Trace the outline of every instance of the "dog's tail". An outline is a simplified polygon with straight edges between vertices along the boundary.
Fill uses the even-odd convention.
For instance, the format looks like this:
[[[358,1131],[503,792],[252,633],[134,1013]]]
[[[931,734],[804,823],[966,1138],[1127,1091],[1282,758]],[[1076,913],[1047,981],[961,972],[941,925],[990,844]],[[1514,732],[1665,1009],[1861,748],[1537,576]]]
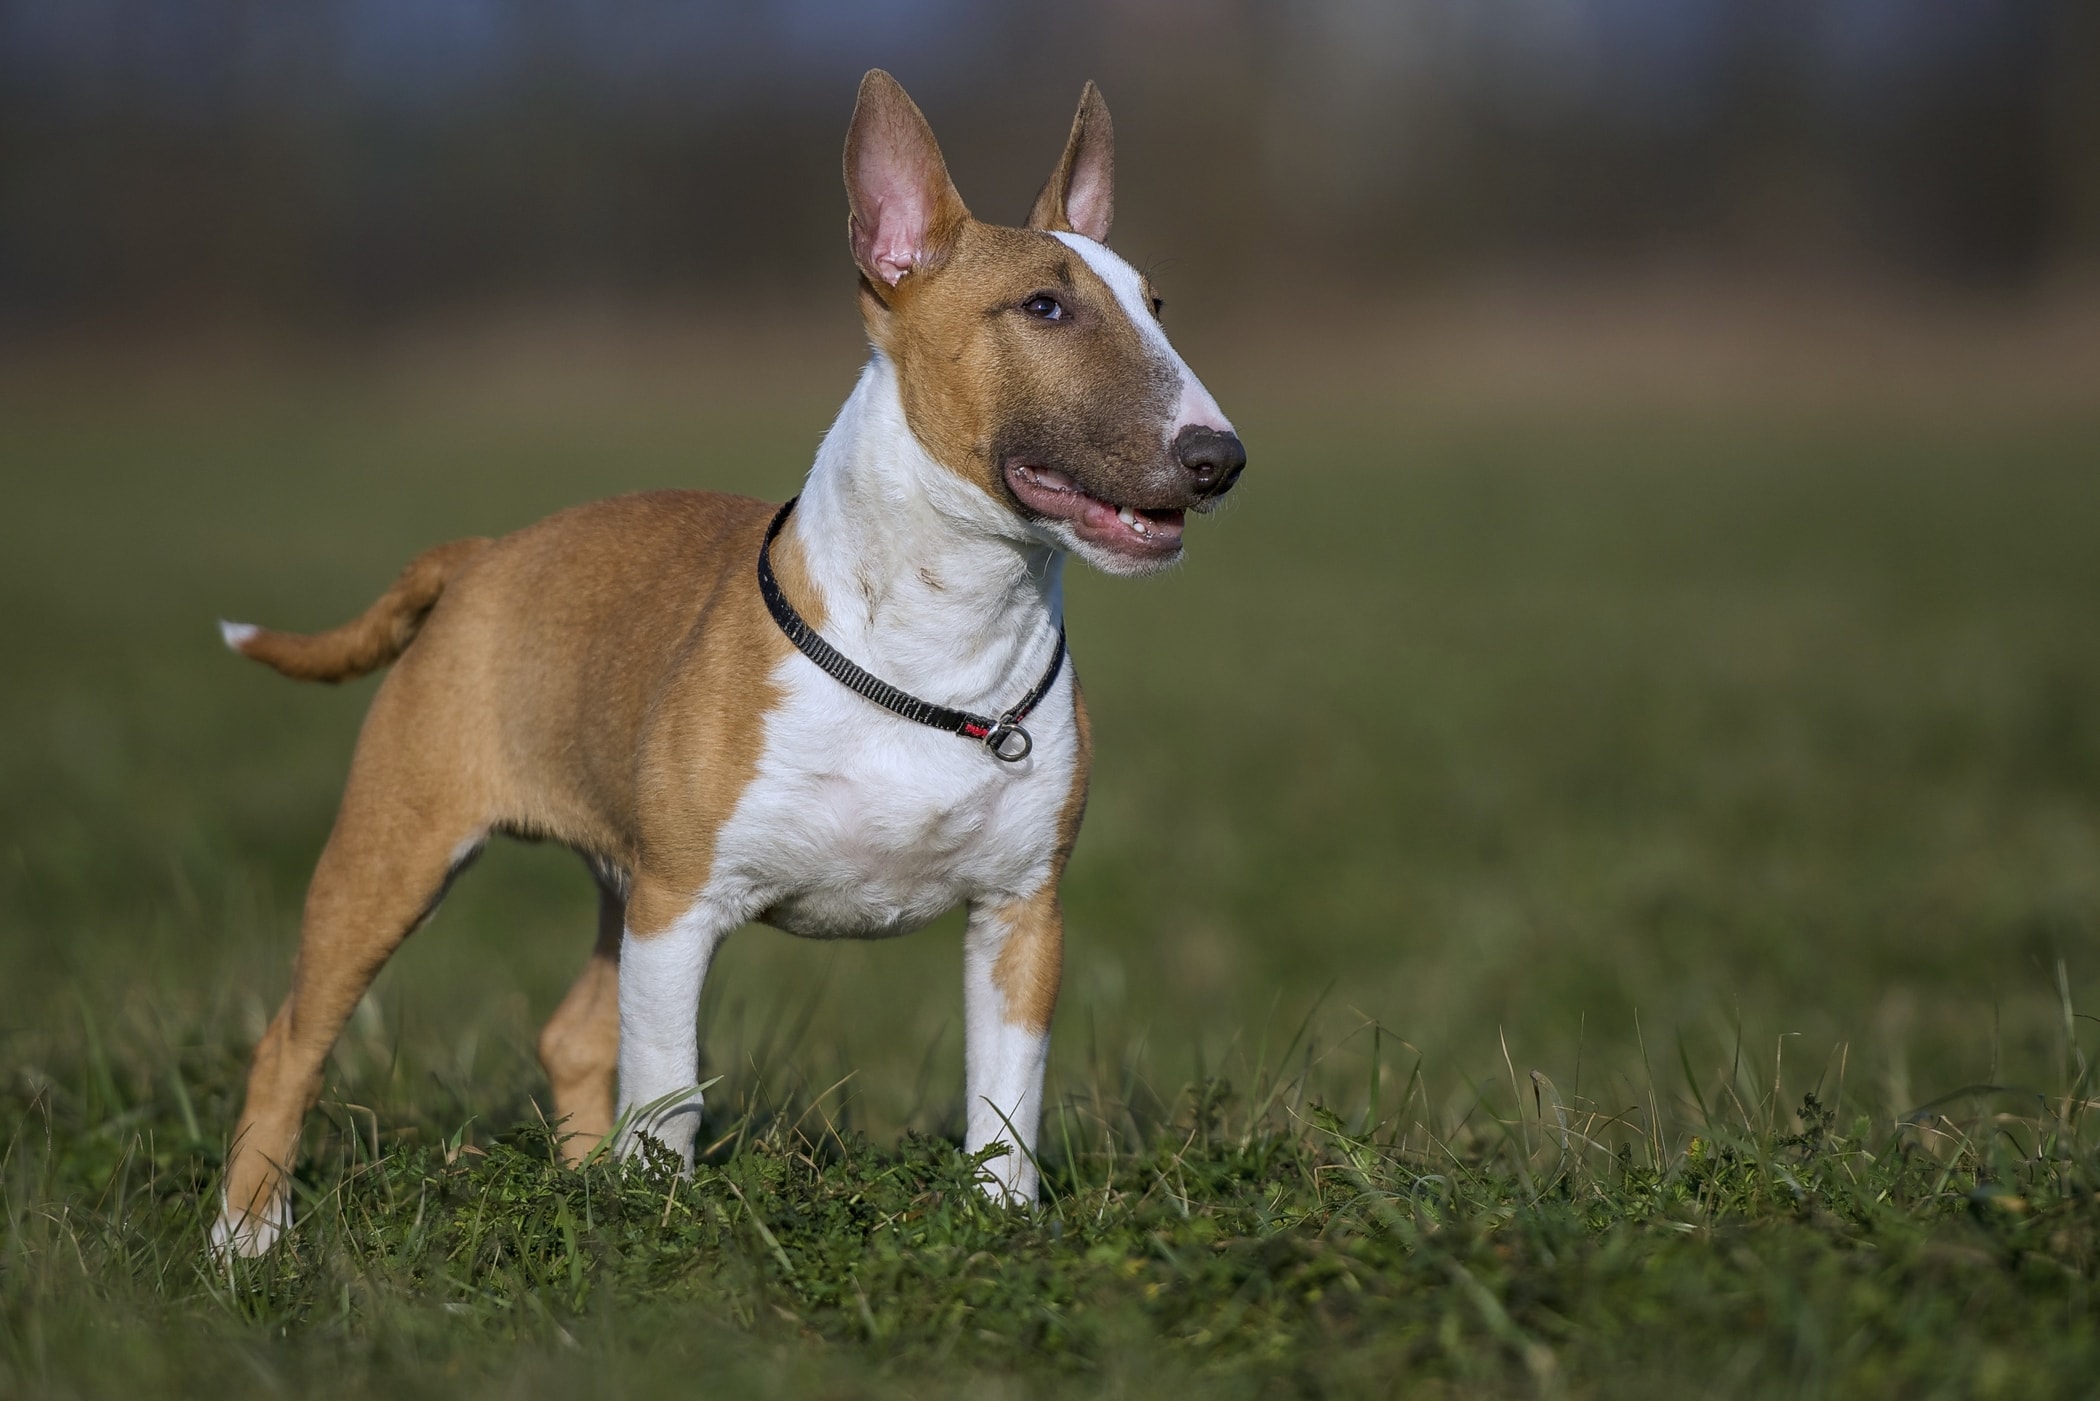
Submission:
[[[416,557],[401,573],[392,586],[359,617],[332,630],[313,634],[283,632],[222,620],[219,626],[226,645],[235,653],[263,662],[291,679],[337,682],[362,676],[397,659],[409,646],[452,577],[493,543],[486,538],[469,538],[437,546]]]

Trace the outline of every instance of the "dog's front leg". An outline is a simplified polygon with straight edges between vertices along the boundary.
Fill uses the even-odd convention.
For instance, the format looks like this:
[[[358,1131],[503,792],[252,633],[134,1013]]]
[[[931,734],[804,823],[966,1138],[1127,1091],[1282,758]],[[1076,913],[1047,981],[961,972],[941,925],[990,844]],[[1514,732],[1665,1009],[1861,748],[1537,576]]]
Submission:
[[[645,902],[632,900],[619,960],[620,1043],[618,1061],[619,1131],[615,1146],[621,1158],[632,1155],[645,1137],[667,1148],[689,1169],[702,1119],[702,1096],[698,1086],[697,1012],[702,985],[713,954],[725,935],[742,921],[742,914],[717,910],[703,899],[654,932],[640,933],[633,912]]]
[[[967,1149],[973,1153],[999,1142],[1010,1151],[988,1163],[987,1193],[1026,1205],[1035,1202],[1038,1180],[1034,1151],[1042,1109],[1042,1089],[1049,1045],[1049,1027],[1061,977],[1062,917],[1053,881],[1033,897],[1011,902],[974,902],[970,909],[965,951]]]

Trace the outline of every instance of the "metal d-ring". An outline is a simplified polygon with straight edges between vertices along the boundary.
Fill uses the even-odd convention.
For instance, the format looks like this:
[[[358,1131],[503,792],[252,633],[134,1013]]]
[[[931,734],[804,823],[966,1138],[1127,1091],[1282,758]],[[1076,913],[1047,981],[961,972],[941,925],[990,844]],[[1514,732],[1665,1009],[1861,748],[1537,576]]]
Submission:
[[[995,758],[1007,763],[1016,763],[1026,758],[1032,750],[1032,739],[1028,731],[1018,722],[1002,716],[985,735],[983,743]],[[1009,741],[1019,740],[1018,750],[1008,749]]]

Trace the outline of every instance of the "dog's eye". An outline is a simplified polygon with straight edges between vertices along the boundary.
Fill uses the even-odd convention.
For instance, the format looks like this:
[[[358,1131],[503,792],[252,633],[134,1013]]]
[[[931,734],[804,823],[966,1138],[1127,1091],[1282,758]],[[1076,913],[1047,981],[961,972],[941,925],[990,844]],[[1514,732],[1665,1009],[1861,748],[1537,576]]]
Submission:
[[[1065,315],[1065,310],[1055,298],[1046,294],[1037,294],[1021,304],[1021,309],[1028,314],[1039,319],[1051,321],[1062,320]]]
[[[1156,318],[1163,317],[1164,299],[1155,295],[1151,297],[1151,308]]]

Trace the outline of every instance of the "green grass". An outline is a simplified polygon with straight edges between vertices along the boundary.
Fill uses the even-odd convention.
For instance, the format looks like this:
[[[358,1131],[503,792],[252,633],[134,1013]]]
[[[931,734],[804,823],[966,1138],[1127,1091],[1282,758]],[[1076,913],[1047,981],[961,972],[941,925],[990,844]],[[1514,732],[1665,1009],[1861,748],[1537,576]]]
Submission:
[[[1255,464],[1232,510],[1196,525],[1190,566],[1152,584],[1074,576],[1071,631],[1101,747],[1094,802],[1066,890],[1071,931],[1044,1140],[1047,1201],[1034,1217],[986,1206],[960,1153],[959,926],[878,945],[816,946],[755,930],[730,942],[702,1006],[712,1148],[694,1178],[551,1165],[530,1042],[588,947],[593,896],[574,858],[538,847],[494,851],[388,970],[346,1037],[310,1132],[291,1249],[219,1269],[200,1250],[247,1048],[283,987],[303,887],[370,687],[296,688],[219,650],[214,616],[318,627],[359,607],[423,544],[516,526],[571,500],[667,482],[785,494],[825,422],[822,403],[688,409],[658,401],[435,408],[436,396],[284,385],[183,401],[72,393],[0,405],[0,1395],[693,1393],[1215,1395],[2086,1395],[2100,1371],[2100,1144],[2085,1051],[2100,970],[2100,421],[1442,412],[1405,405],[1323,416],[1241,409]]]

